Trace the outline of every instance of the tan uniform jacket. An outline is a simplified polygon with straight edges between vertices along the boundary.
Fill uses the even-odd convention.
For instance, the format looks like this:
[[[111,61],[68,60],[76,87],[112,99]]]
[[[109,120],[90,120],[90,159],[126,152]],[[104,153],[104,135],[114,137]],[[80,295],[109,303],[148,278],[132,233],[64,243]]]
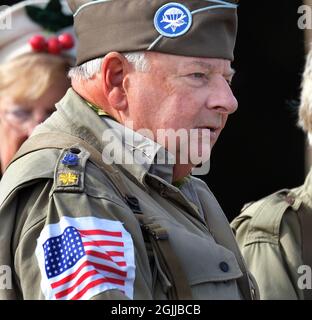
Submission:
[[[171,284],[157,261],[150,265],[149,256],[153,256],[143,238],[140,226],[131,209],[125,203],[108,177],[88,160],[90,153],[79,146],[79,165],[71,166],[62,163],[69,150],[46,149],[30,153],[12,163],[4,175],[0,185],[0,264],[12,267],[13,289],[0,290],[0,298],[5,299],[128,299],[166,299]],[[255,296],[256,285],[241,277],[246,271],[232,232],[224,214],[211,192],[201,180],[190,177],[181,190],[171,185],[172,165],[151,165],[154,157],[166,153],[163,148],[144,138],[142,142],[128,146],[126,152],[135,150],[147,159],[147,164],[122,164],[120,173],[129,193],[138,199],[140,208],[144,215],[167,230],[170,244],[179,260],[187,278],[194,299],[234,299],[249,298],[238,286],[250,289]],[[57,107],[57,112],[35,131],[35,135],[46,132],[62,132],[79,137],[101,151],[105,146],[102,137],[104,130],[110,128],[107,121],[100,118],[71,88]],[[81,236],[76,245],[82,250],[80,241],[84,241],[84,250],[90,253],[76,259],[68,250],[71,245],[69,237],[77,235],[78,230]],[[120,152],[126,150],[121,139],[116,142]],[[81,265],[82,261],[89,266],[83,273]],[[116,123],[117,131],[124,127]]]
[[[254,275],[259,286],[260,294],[260,299],[304,299],[303,291],[299,288],[298,283],[304,274],[300,269],[303,264],[302,253],[302,232],[298,215],[301,210],[305,209],[308,213],[312,214],[312,200],[311,196],[312,192],[312,174],[311,171],[303,185],[287,192],[291,197],[293,201],[288,202],[277,197],[282,196],[283,192],[271,195],[254,203],[246,205],[239,216],[230,224],[236,233],[236,237],[250,272]]]

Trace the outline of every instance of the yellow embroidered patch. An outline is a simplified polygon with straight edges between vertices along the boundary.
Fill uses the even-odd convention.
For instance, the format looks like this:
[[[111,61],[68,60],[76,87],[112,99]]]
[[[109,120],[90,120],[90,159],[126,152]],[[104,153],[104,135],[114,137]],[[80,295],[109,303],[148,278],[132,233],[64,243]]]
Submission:
[[[76,185],[78,182],[79,175],[71,173],[60,173],[58,179],[59,177],[59,182],[63,185]]]

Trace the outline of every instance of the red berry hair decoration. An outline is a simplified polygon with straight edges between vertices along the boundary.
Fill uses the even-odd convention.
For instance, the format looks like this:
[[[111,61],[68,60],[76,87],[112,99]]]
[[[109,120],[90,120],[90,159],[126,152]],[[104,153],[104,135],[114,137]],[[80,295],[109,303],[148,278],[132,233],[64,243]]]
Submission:
[[[38,52],[47,52],[51,54],[60,54],[63,50],[68,50],[74,47],[74,40],[73,36],[69,33],[63,33],[58,36],[59,37],[54,36],[47,39],[41,35],[34,35],[29,41],[30,46],[32,47],[33,51]]]
[[[41,26],[45,30],[49,32],[56,33],[65,28],[73,25],[73,15],[67,15],[62,12],[62,6],[60,0],[50,0],[45,8],[42,9],[38,7],[29,5],[25,7],[27,14],[31,21]],[[58,37],[54,36],[47,39],[41,35],[35,35],[28,41],[34,52],[47,52],[53,54],[60,54],[64,50],[70,49],[74,47],[74,40],[73,36],[69,33],[61,33]]]

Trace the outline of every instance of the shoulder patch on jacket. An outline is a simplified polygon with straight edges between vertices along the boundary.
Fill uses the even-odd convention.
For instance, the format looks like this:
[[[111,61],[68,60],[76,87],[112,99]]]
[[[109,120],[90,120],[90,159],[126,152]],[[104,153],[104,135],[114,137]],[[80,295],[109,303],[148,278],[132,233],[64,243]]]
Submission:
[[[41,283],[41,289],[47,299],[75,300],[82,299],[89,299],[105,291],[116,289],[121,291],[132,300],[133,298],[133,286],[135,275],[134,252],[133,242],[130,234],[126,230],[121,222],[105,219],[101,219],[93,217],[84,217],[78,218],[62,217],[59,223],[46,225],[37,241],[36,254],[40,269],[42,278]]]

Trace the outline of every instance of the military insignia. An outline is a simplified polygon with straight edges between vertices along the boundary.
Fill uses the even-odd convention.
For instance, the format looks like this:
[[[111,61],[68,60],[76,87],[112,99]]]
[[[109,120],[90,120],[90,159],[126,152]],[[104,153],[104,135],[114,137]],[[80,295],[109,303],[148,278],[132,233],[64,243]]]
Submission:
[[[75,173],[69,172],[61,173],[58,176],[59,183],[64,186],[71,186],[78,185],[79,179],[79,175]]]
[[[134,248],[132,238],[121,222],[91,217],[86,217],[72,218],[63,216],[58,223],[47,225],[42,231],[37,241],[36,255],[41,274],[41,288],[47,300],[82,300],[89,299],[103,292],[111,290],[119,290],[123,292],[131,299],[133,299],[133,287],[135,276]]]
[[[192,24],[192,15],[189,9],[185,6],[179,3],[171,2],[159,8],[156,13],[154,19],[154,25],[157,31],[162,35],[166,37],[175,38],[173,37],[178,37],[188,32]]]
[[[79,161],[79,157],[75,154],[68,152],[68,154],[67,152],[62,160],[62,164],[69,166],[74,166],[78,165]]]

